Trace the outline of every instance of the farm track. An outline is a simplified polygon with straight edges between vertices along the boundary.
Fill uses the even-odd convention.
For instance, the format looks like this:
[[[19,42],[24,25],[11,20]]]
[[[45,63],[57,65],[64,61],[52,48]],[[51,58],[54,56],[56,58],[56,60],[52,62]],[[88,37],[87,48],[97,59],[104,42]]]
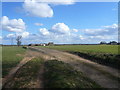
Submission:
[[[26,64],[28,63],[26,62],[28,62],[34,58],[39,57],[43,58],[44,60],[45,61],[49,59],[49,60],[52,59],[50,60],[55,59],[53,57],[46,55],[40,52],[37,52],[33,50],[27,50],[26,54],[24,56],[23,60],[20,61],[20,62],[16,67],[12,68],[7,76],[4,77],[6,78],[2,78],[2,88],[11,88],[11,83],[15,82],[13,81],[12,81],[14,77],[20,69],[21,68]],[[43,88],[44,87],[43,83],[44,79],[43,77],[44,69],[44,64],[43,64],[40,69],[38,75],[37,79],[38,77],[38,79],[35,84],[34,86],[28,87],[31,88]],[[23,55],[18,55],[21,56]]]
[[[69,64],[75,68],[77,70],[82,72],[91,79],[100,85],[105,88],[119,88],[120,84],[116,78],[120,78],[119,74],[120,74],[118,70],[105,66],[98,64],[94,62],[92,62],[86,59],[84,59],[76,55],[71,54],[69,53],[56,50],[46,48],[30,47],[31,48],[27,50],[25,57],[17,66],[13,68],[10,72],[3,80],[3,86],[5,86],[5,88],[10,88],[10,81],[12,81],[12,80],[16,74],[19,70],[24,65],[31,60],[36,57],[40,57],[44,59],[44,61],[56,59],[64,62]],[[44,79],[43,75],[44,71],[44,64],[43,64],[40,69],[38,75],[38,80],[36,81],[36,85],[30,87],[33,88],[33,87],[36,88],[44,88]]]
[[[84,73],[85,74],[91,79],[100,85],[105,88],[119,88],[120,84],[119,80],[116,80],[120,78],[120,72],[118,70],[105,66],[98,64],[94,62],[91,62],[91,61],[80,57],[76,55],[71,54],[69,53],[56,50],[46,48],[30,47],[30,49],[38,52],[42,54],[41,56],[45,58],[45,60],[56,59],[64,62],[69,64],[75,68],[75,69]],[[46,57],[47,55],[47,59]]]
[[[26,53],[26,54],[23,59],[24,60],[21,60],[19,64],[15,67],[13,67],[10,71],[8,75],[3,78],[2,79],[2,86],[5,87],[6,87],[6,86],[9,82],[10,81],[11,81],[16,73],[21,67],[34,58],[34,56],[32,56],[28,53]],[[7,85],[7,87],[8,87],[8,86]]]

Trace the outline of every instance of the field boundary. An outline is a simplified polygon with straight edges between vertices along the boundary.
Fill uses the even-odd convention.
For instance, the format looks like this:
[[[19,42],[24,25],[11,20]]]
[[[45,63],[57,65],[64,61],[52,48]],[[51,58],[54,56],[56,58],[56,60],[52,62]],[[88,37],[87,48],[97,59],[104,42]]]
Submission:
[[[95,57],[95,54],[91,55],[93,54],[90,55],[86,53],[78,52],[66,51],[69,53],[80,56],[81,57],[89,60],[93,62],[95,62],[99,64],[111,67],[119,70],[120,69],[119,65],[120,67],[120,60],[119,60],[115,62],[109,61],[112,60],[108,57],[107,56],[107,54],[103,54],[106,55],[106,56],[108,58],[104,59],[101,57]],[[120,58],[120,55],[115,55],[115,57]],[[110,55],[112,55],[111,53]]]

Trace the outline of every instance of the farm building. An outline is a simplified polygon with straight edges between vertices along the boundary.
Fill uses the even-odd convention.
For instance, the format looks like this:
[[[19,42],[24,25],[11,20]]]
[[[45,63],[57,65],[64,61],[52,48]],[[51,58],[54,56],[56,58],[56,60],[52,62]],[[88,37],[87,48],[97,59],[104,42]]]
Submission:
[[[46,46],[48,44],[44,43],[42,44],[38,45],[40,46]]]

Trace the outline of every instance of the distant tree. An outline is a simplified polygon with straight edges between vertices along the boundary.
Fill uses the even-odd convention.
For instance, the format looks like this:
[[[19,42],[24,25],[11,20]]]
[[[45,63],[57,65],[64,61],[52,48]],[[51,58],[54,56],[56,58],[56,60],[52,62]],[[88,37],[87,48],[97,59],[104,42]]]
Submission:
[[[20,46],[22,42],[21,43],[22,36],[17,36],[16,41],[17,41],[17,45]]]
[[[108,44],[104,41],[101,41],[100,44]]]
[[[116,41],[110,41],[109,44],[114,45],[118,44],[117,43]]]

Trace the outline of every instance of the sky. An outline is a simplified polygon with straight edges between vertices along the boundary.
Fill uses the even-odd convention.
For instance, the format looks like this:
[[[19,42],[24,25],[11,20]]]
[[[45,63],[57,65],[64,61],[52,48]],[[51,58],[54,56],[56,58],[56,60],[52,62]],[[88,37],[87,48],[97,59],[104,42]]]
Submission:
[[[1,19],[2,27],[2,34],[0,37],[0,41],[1,39],[3,44],[16,44],[16,37],[20,35],[22,36],[22,44],[27,44],[34,43],[32,44],[40,43],[44,43],[53,42],[56,44],[96,44],[102,41],[107,41],[105,42],[114,41],[118,41],[118,3],[116,2],[75,2],[74,0],[70,0],[67,2],[56,2],[45,2],[47,3],[42,2],[38,2],[34,0],[26,0],[23,2],[2,2],[2,15]]]

